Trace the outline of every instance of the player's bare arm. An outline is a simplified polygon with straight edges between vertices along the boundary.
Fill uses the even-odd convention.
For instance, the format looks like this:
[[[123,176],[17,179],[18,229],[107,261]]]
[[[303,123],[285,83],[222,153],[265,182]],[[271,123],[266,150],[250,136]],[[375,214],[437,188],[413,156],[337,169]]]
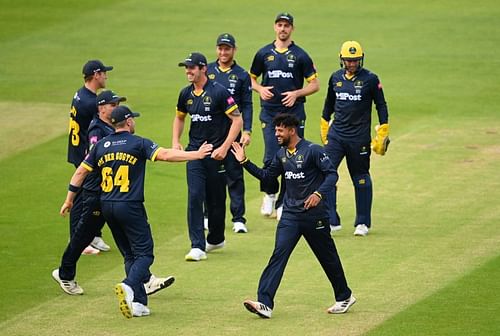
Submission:
[[[178,162],[189,161],[193,160],[202,159],[211,154],[213,148],[213,144],[207,144],[207,142],[204,142],[197,151],[187,151],[171,148],[172,149],[161,148],[156,157],[156,161],[161,161]]]
[[[66,199],[61,207],[59,214],[64,217],[72,208],[74,199],[85,178],[90,172],[90,171],[84,168],[81,164],[76,170],[71,179],[68,192],[66,198]]]
[[[173,124],[172,139],[172,147],[173,149],[182,150],[183,148],[182,144],[180,143],[180,139],[183,132],[185,121],[185,115],[182,115],[178,112],[174,118]]]
[[[243,120],[240,113],[239,109],[235,109],[235,110],[228,114],[228,116],[232,122],[229,131],[228,135],[225,140],[223,144],[218,148],[213,151],[211,157],[216,160],[223,160],[226,156],[231,147],[231,145],[237,137],[243,126]]]

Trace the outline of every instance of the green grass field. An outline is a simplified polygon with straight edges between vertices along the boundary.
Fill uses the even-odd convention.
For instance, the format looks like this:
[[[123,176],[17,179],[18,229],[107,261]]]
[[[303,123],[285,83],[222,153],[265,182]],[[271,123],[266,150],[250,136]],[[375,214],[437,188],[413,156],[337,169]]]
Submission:
[[[0,0],[0,109],[2,124],[0,137],[0,335],[300,335],[500,335],[500,183],[497,175],[500,167],[500,58],[500,5],[495,1],[378,1],[351,3],[336,1],[235,1],[228,5],[196,0],[186,3],[167,1],[68,1]],[[307,138],[319,142],[319,121],[329,75],[338,68],[338,50],[343,40],[356,39],[365,47],[365,67],[380,75],[389,105],[392,143],[386,157],[371,156],[374,185],[373,229],[366,239],[352,237],[354,212],[353,191],[345,166],[341,166],[338,198],[344,229],[334,235],[350,285],[359,300],[348,314],[335,317],[324,312],[334,301],[326,277],[303,240],[293,254],[279,290],[272,320],[262,320],[244,310],[242,300],[255,297],[258,279],[272,251],[276,220],[260,218],[259,210],[261,198],[257,181],[247,175],[247,214],[250,232],[246,235],[232,234],[228,218],[227,247],[199,263],[186,263],[183,258],[189,247],[186,220],[186,188],[183,164],[149,163],[146,187],[146,205],[155,240],[156,259],[151,271],[158,275],[174,274],[176,284],[150,298],[151,317],[125,320],[118,311],[113,286],[123,278],[123,262],[116,248],[97,257],[81,257],[77,279],[86,292],[81,298],[65,295],[49,275],[59,262],[68,238],[68,220],[57,215],[73,170],[66,162],[67,118],[72,95],[82,85],[81,68],[86,59],[98,58],[116,67],[109,75],[108,87],[127,97],[129,105],[143,114],[137,121],[137,133],[170,147],[171,127],[178,91],[188,83],[177,63],[192,51],[202,51],[210,60],[215,57],[215,37],[223,31],[234,33],[238,43],[237,62],[247,69],[257,49],[273,40],[272,24],[276,13],[289,10],[296,18],[295,41],[310,53],[320,74],[321,91],[307,99],[308,121]],[[258,100],[254,94],[254,136],[248,155],[258,163],[263,151],[258,119]],[[109,229],[105,228],[104,239],[112,243]]]

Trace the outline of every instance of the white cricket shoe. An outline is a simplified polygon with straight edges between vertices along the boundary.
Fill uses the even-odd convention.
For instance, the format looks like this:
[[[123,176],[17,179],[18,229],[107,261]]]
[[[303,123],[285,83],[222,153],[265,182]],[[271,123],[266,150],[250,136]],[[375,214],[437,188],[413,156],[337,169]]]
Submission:
[[[330,225],[330,231],[331,233],[339,231],[343,228],[342,227],[341,225]]]
[[[276,196],[273,194],[265,194],[263,198],[263,201],[261,207],[261,214],[265,216],[271,216],[273,212],[276,199]]]
[[[100,250],[99,250],[95,248],[90,245],[83,250],[81,254],[84,255],[96,255],[100,253]]]
[[[163,289],[168,287],[174,283],[175,279],[173,276],[169,276],[165,278],[157,278],[152,273],[148,282],[144,284],[145,290],[147,295],[150,295],[155,293]]]
[[[281,206],[277,208],[276,211],[276,219],[279,221],[281,218],[283,210],[283,206]]]
[[[82,295],[84,292],[83,288],[80,287],[75,280],[64,280],[60,279],[59,274],[59,270],[58,268],[54,270],[53,269],[52,275],[53,279],[57,282],[58,282],[63,291],[70,295]]]
[[[354,233],[355,236],[366,236],[368,234],[369,230],[369,228],[364,224],[357,224]]]
[[[248,231],[247,227],[246,227],[245,223],[241,222],[234,222],[233,225],[233,231],[236,233],[247,233]]]
[[[203,219],[204,225],[204,230],[208,230],[208,217],[204,217],[204,221]]]
[[[96,236],[91,243],[90,246],[98,250],[105,252],[110,251],[110,246],[104,242],[102,238]]]
[[[119,303],[119,308],[123,316],[127,318],[133,318],[133,305],[134,293],[131,287],[124,283],[118,283],[115,287],[115,293],[118,299]]]
[[[138,302],[132,302],[132,306],[133,316],[135,317],[139,317],[146,316],[150,315],[150,309],[146,306]]]
[[[272,313],[272,309],[267,306],[264,304],[257,301],[245,300],[243,303],[246,309],[251,312],[258,315],[259,317],[264,318],[271,318]]]
[[[211,244],[207,242],[206,243],[206,251],[207,253],[215,250],[223,248],[225,245],[225,241],[222,242],[218,244]]]
[[[206,253],[202,250],[198,248],[192,248],[189,253],[185,256],[185,260],[188,261],[198,261],[207,259],[207,257]]]
[[[339,314],[346,313],[352,305],[356,302],[356,299],[352,294],[348,299],[343,301],[337,302],[327,310],[328,313],[333,314]]]

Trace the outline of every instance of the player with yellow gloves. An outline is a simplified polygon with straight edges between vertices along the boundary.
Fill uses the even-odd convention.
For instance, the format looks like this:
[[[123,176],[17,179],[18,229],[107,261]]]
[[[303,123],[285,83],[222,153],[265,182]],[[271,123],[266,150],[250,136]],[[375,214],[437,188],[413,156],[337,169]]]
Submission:
[[[354,186],[356,206],[355,230],[353,235],[360,236],[366,236],[371,228],[372,184],[369,172],[371,150],[380,155],[385,155],[390,141],[389,136],[388,111],[382,87],[378,76],[363,67],[364,55],[361,45],[355,41],[345,41],[342,46],[339,54],[341,69],[333,73],[330,77],[320,125],[321,139],[325,145],[325,150],[334,166],[337,169],[344,157]],[[336,210],[336,189],[326,197],[330,208],[330,224],[333,232],[341,228],[340,217]],[[376,107],[379,124],[375,127],[376,132],[375,137],[371,140],[371,121],[372,103]]]

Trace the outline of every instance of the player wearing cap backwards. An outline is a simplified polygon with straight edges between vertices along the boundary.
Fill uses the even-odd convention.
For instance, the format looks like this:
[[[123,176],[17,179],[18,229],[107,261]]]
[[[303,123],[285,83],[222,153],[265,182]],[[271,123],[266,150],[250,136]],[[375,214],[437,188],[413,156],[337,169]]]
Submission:
[[[82,162],[89,148],[88,135],[88,128],[93,118],[98,116],[98,111],[96,103],[96,95],[98,90],[106,87],[107,76],[107,72],[112,70],[114,66],[106,66],[99,60],[90,60],[84,64],[82,71],[84,78],[84,85],[75,94],[72,101],[70,113],[68,147],[68,152],[67,161],[77,167]],[[78,224],[83,207],[80,197],[82,195],[77,195],[74,204],[72,212],[70,214],[70,239],[74,232]],[[96,239],[94,246],[89,246],[84,250],[84,254],[97,254],[101,250],[108,250],[109,246],[100,239]]]
[[[77,263],[81,254],[91,242],[95,241],[95,236],[98,236],[105,223],[101,210],[100,201],[100,190],[101,176],[95,171],[87,176],[82,186],[81,196],[83,207],[79,221],[75,231],[71,238],[61,259],[61,263],[59,268],[53,271],[53,277],[59,284],[65,293],[72,295],[78,295],[83,294],[83,290],[75,281]],[[97,98],[97,104],[99,112],[99,117],[92,120],[89,127],[88,133],[89,141],[92,148],[98,141],[114,132],[111,120],[111,111],[122,102],[126,101],[126,97],[119,96],[110,90],[100,92]],[[151,274],[144,286],[148,295],[152,294],[172,284],[175,279],[171,276],[164,278],[158,278]]]
[[[79,190],[86,176],[95,169],[102,178],[101,187],[101,204],[103,215],[111,230],[116,243],[124,258],[126,278],[120,283],[115,286],[115,292],[118,298],[120,310],[125,317],[130,318],[134,316],[145,316],[150,314],[146,292],[143,284],[150,276],[149,268],[153,261],[153,240],[144,205],[144,185],[146,161],[181,161],[202,159],[211,153],[212,145],[204,143],[196,150],[189,152],[173,149],[165,149],[148,139],[134,135],[135,129],[135,118],[140,114],[131,111],[127,106],[116,106],[111,113],[111,120],[115,128],[115,132],[96,144],[82,163],[77,169],[71,179],[67,196],[59,214],[64,215],[72,206],[75,195]]]
[[[274,155],[280,148],[274,134],[272,123],[273,118],[280,113],[290,113],[296,116],[300,121],[299,135],[304,138],[304,131],[306,116],[304,105],[307,96],[319,91],[318,75],[312,60],[306,52],[292,41],[292,34],[294,30],[294,17],[288,13],[281,13],[276,16],[274,28],[276,40],[260,49],[256,54],[253,60],[250,72],[253,89],[260,94],[261,108],[260,118],[264,138],[265,150],[263,161],[265,166],[269,165]],[[265,194],[260,212],[266,216],[270,216],[275,206],[275,195],[280,187],[276,182],[265,185],[261,183],[261,189]],[[257,83],[257,78],[262,75],[261,84]],[[278,203],[278,218],[280,211],[280,206]],[[307,85],[303,86],[305,78]]]
[[[303,236],[319,261],[332,286],[336,303],[327,310],[328,313],[337,314],[346,312],[356,301],[347,283],[341,262],[331,235],[328,223],[328,210],[323,198],[324,194],[333,188],[338,180],[338,176],[323,148],[299,137],[298,133],[299,121],[296,117],[290,114],[280,114],[274,118],[275,135],[282,148],[276,153],[271,163],[265,169],[260,169],[246,158],[244,150],[237,142],[233,143],[233,153],[238,160],[250,174],[261,180],[274,179],[278,176],[283,175],[286,186],[283,204],[283,213],[277,227],[275,245],[273,253],[259,280],[258,293],[258,301],[245,300],[244,305],[249,311],[265,318],[270,318],[274,307],[274,298],[282,278],[288,260],[300,238]]]
[[[207,65],[207,74],[209,79],[214,80],[226,88],[234,99],[242,115],[243,123],[243,130],[242,134],[238,136],[236,140],[245,146],[250,144],[251,139],[253,107],[252,98],[252,89],[250,77],[247,71],[237,64],[234,58],[236,47],[235,38],[230,34],[224,33],[218,36],[216,43],[217,60]],[[242,166],[235,159],[233,153],[228,153],[224,163],[226,171],[229,196],[230,196],[230,208],[232,215],[233,231],[237,233],[247,233],[245,214],[245,201],[244,196],[245,192],[244,177]]]
[[[211,157],[207,157],[202,160],[188,162],[186,167],[187,173],[188,195],[188,226],[191,243],[191,249],[185,257],[186,261],[199,261],[207,258],[206,253],[225,246],[226,178],[224,162],[233,141],[237,138],[243,124],[241,114],[235,101],[225,87],[207,77],[207,62],[205,56],[199,53],[194,52],[178,65],[185,68],[185,72],[190,85],[182,89],[178,98],[176,115],[173,122],[172,147],[178,149],[183,149],[180,140],[184,128],[185,118],[189,113],[191,121],[189,129],[189,143],[185,150],[192,151],[199,147],[202,143],[207,142],[213,144],[214,148]],[[203,221],[203,204],[206,200],[209,227],[209,231],[205,241]]]
[[[321,137],[327,152],[336,170],[345,156],[350,175],[354,186],[356,207],[356,217],[354,223],[355,228],[354,235],[359,236],[366,236],[371,228],[372,182],[369,174],[371,147],[374,152],[380,155],[385,155],[389,141],[388,111],[381,84],[377,75],[363,68],[364,55],[361,45],[355,41],[345,41],[341,47],[340,54],[340,61],[341,69],[333,73],[330,78],[321,121]],[[330,207],[330,218],[333,232],[341,228],[339,216],[336,212],[335,197],[326,197],[332,200]],[[378,114],[379,125],[375,126],[376,136],[371,141],[371,119],[372,103],[374,103]]]

